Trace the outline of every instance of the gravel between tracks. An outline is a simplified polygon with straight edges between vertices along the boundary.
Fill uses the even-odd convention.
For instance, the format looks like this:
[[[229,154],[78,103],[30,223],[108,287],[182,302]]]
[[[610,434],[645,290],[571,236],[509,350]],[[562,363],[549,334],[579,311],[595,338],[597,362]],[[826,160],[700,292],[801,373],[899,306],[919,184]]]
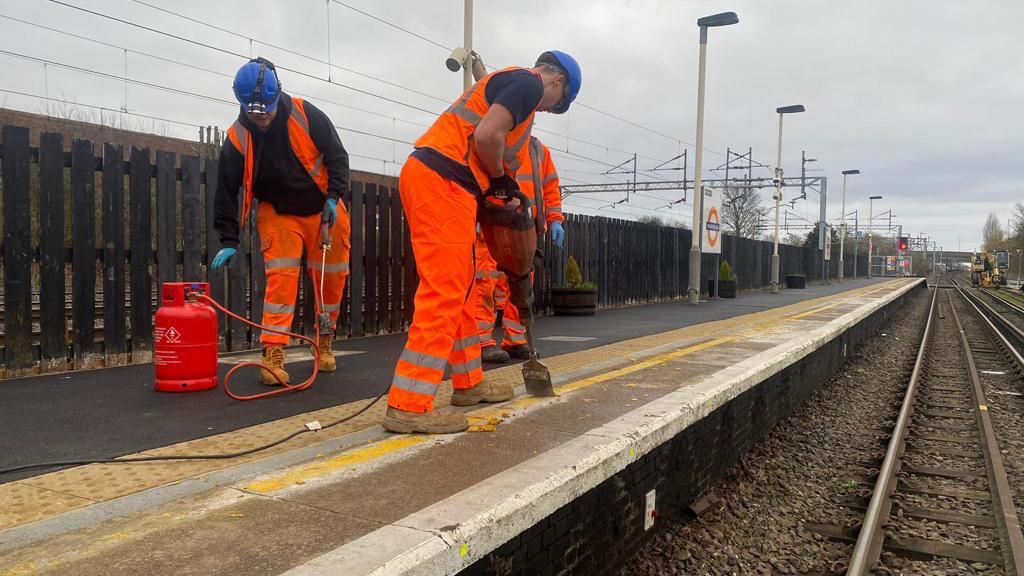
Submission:
[[[698,519],[673,521],[640,549],[621,571],[621,576],[648,576],[706,574],[827,574],[833,561],[847,558],[852,546],[827,540],[806,530],[805,523],[839,524],[847,520],[836,502],[871,485],[866,463],[880,460],[884,450],[884,436],[891,427],[915,356],[931,295],[929,291],[921,291],[896,312],[878,335],[862,345],[845,367],[789,418],[782,422],[710,491],[720,502]]]

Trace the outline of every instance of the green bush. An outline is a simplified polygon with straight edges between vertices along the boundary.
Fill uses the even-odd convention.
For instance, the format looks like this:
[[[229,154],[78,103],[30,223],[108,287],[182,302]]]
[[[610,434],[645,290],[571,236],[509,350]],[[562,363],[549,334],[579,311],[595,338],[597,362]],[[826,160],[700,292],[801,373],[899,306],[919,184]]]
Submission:
[[[566,282],[569,288],[580,288],[583,283],[582,275],[578,264],[573,256],[569,256],[565,272]]]
[[[726,281],[731,281],[736,280],[731,267],[728,261],[723,260],[720,265],[719,274],[719,280]]]

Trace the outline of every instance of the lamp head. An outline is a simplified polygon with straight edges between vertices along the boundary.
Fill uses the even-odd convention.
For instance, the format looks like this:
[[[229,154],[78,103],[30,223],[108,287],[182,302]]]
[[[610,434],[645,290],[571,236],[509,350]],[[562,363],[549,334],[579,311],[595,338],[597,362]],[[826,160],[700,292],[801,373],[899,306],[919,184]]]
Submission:
[[[805,107],[802,105],[791,105],[777,108],[776,113],[783,114],[800,113],[805,111]]]
[[[882,199],[882,196],[878,195],[874,196],[870,196],[869,199],[874,200],[878,199]]]
[[[698,26],[703,28],[708,27],[717,27],[736,24],[739,20],[735,12],[724,12],[722,13],[716,14],[699,18],[697,22]]]
[[[856,169],[851,169],[853,170],[845,170],[841,173],[844,175],[855,175],[860,174],[860,170]]]

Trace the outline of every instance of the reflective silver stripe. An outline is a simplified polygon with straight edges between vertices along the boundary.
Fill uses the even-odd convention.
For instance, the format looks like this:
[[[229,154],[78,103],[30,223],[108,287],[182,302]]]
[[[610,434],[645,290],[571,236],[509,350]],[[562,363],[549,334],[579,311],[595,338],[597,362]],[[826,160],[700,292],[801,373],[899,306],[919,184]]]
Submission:
[[[264,325],[263,325],[262,328],[266,329],[279,331],[284,332],[290,332],[291,326]]]
[[[336,304],[332,304],[324,305],[322,306],[324,312],[332,312],[340,310],[340,303]]]
[[[484,321],[478,321],[478,328],[482,330],[488,330],[493,328],[493,323]]]
[[[491,270],[489,271],[488,272],[488,277],[497,279],[502,277],[503,273],[497,270]]]
[[[291,118],[298,122],[300,126],[307,135],[309,134],[309,127],[307,119],[300,111],[298,107],[293,103],[291,111]]]
[[[322,166],[323,158],[322,154],[318,155],[314,161],[313,166],[311,173],[311,177],[315,179],[318,175],[320,171]]]
[[[434,383],[415,379],[395,374],[392,381],[392,387],[414,393],[422,394],[434,397],[437,391],[438,385]]]
[[[240,146],[240,151],[243,157],[247,154],[248,144],[248,131],[238,120],[231,126],[234,130]]]
[[[283,258],[275,258],[266,260],[265,265],[266,269],[283,268],[297,268],[301,266],[301,258],[281,257]]]
[[[480,280],[484,279],[484,272],[479,270],[477,270],[474,277],[476,280]]]
[[[281,314],[291,314],[295,312],[295,305],[293,304],[264,303],[264,312],[276,313]]]
[[[515,330],[521,331],[525,331],[525,326],[517,322],[504,318],[503,321],[503,326]]]
[[[461,119],[474,126],[478,125],[482,118],[479,114],[463,105],[456,105],[451,107],[448,111]]]
[[[557,214],[561,214],[561,208],[557,207],[546,208],[545,213],[546,215]]]
[[[323,269],[325,273],[330,273],[349,272],[349,262],[344,262],[327,264],[324,268],[320,260],[310,260],[308,268],[315,270]]]
[[[543,152],[539,139],[531,137],[529,146],[530,150],[530,156],[534,189],[535,202],[536,208],[535,215],[540,215],[543,211],[544,202],[543,191],[543,185],[541,181],[541,168],[540,164]]]
[[[475,344],[479,344],[479,335],[472,335],[463,338],[454,342],[453,351],[463,350]]]
[[[523,134],[511,147],[507,147],[504,154],[504,159],[508,164],[512,171],[517,171],[521,164],[518,158],[518,154],[529,139],[531,134],[534,121],[532,116],[530,122]]]
[[[444,370],[448,363],[447,359],[420,352],[416,352],[407,348],[401,352],[400,360],[425,368],[439,370]]]
[[[520,182],[528,182],[533,180],[532,174],[528,173],[521,173],[521,172],[516,175],[516,180]]]
[[[468,374],[472,371],[478,369],[482,369],[481,357],[477,357],[464,363],[458,364],[453,364],[451,367],[452,374]]]
[[[522,334],[506,333],[505,338],[507,341],[517,345],[527,343],[525,336]]]

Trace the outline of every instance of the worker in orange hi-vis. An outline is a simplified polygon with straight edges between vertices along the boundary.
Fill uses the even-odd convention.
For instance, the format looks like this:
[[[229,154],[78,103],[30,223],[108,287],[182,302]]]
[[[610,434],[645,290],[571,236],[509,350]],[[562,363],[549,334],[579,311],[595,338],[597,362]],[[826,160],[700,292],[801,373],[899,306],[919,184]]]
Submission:
[[[481,358],[484,362],[503,363],[511,358],[528,359],[529,355],[525,333],[525,327],[521,322],[518,308],[508,301],[508,284],[506,276],[497,270],[497,264],[490,256],[482,236],[478,234],[477,245],[476,296],[477,324],[480,331]],[[529,145],[523,151],[522,166],[517,174],[517,181],[526,196],[533,199],[551,234],[553,244],[561,250],[565,238],[559,180],[549,149],[537,138],[531,137]],[[494,328],[499,325],[503,328],[504,336],[500,349],[493,336]]]
[[[254,210],[266,271],[266,291],[261,324],[278,332],[290,330],[296,306],[296,297],[304,250],[314,287],[324,287],[315,299],[318,317],[328,316],[330,325],[319,335],[315,352],[319,372],[335,372],[337,363],[332,351],[334,328],[340,314],[342,296],[349,272],[350,217],[340,197],[348,187],[349,158],[329,117],[311,103],[283,92],[274,65],[261,57],[244,64],[237,73],[232,88],[241,107],[237,121],[230,127],[220,156],[217,192],[214,203],[214,224],[222,246],[210,264],[215,272],[236,256],[241,230]],[[260,337],[263,353],[260,381],[267,385],[288,384],[289,376],[284,367],[284,348],[289,342],[289,336],[264,330]],[[323,258],[314,256],[329,246]]]
[[[452,433],[468,429],[468,420],[463,413],[434,407],[434,399],[446,369],[450,365],[453,389],[452,404],[463,406],[512,399],[512,386],[483,379],[478,332],[472,306],[467,305],[474,283],[474,248],[478,203],[483,196],[508,197],[520,193],[516,177],[521,150],[527,146],[535,112],[565,113],[577,95],[582,81],[579,66],[570,55],[557,51],[543,52],[533,68],[508,68],[489,74],[471,86],[414,144],[415,149],[401,171],[399,185],[419,279],[407,342],[396,365],[383,424],[387,430],[402,433]]]

